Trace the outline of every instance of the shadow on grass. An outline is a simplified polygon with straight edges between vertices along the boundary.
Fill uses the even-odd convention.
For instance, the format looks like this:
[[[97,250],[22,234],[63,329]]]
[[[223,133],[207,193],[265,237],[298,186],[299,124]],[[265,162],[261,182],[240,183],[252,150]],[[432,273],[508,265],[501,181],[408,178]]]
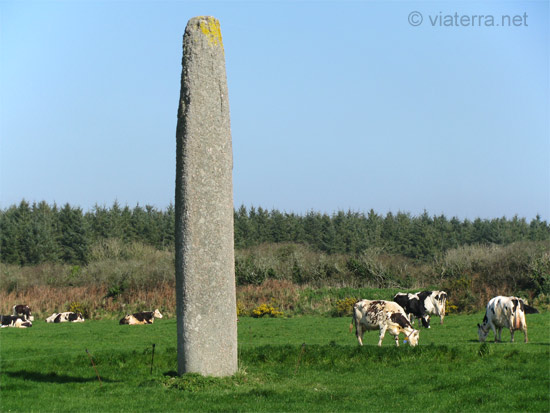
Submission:
[[[78,377],[60,374],[54,372],[48,373],[43,373],[24,370],[9,372],[5,372],[5,374],[11,377],[16,378],[38,382],[59,383],[63,384],[68,383],[84,383],[98,381],[97,377],[89,378]],[[102,382],[112,383],[118,381],[104,378],[100,378]]]

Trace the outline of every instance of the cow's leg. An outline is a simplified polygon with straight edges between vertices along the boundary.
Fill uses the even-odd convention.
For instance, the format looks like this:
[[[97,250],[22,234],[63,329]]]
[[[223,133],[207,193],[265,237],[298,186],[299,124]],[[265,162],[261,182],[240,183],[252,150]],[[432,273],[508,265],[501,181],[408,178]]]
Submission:
[[[494,325],[494,324],[491,323],[490,326],[494,334],[494,341],[495,343],[499,341],[498,340],[497,330]]]
[[[527,327],[528,326],[524,325],[522,331],[523,329],[524,335],[524,342],[526,343],[528,342]]]
[[[385,325],[380,328],[380,336],[378,344],[378,346],[380,346],[382,345],[382,341],[385,335],[385,334],[387,327]]]
[[[356,336],[359,343],[362,347],[363,343],[362,338],[364,333],[363,329],[361,327],[360,323],[357,323],[356,328]]]
[[[512,328],[510,328],[511,338],[511,342],[514,342],[514,333],[516,331]]]
[[[399,347],[399,336],[398,334],[394,336],[396,346]]]

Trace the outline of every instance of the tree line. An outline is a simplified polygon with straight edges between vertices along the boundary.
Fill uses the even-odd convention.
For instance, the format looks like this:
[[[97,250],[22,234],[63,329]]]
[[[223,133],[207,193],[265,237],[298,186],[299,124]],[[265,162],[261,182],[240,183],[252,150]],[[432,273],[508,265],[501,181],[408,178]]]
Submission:
[[[331,215],[311,211],[305,214],[289,213],[252,207],[242,206],[235,210],[235,247],[240,250],[266,243],[278,243],[289,242],[307,245],[316,250],[330,254],[340,253],[357,254],[368,249],[376,248],[389,254],[396,254],[420,261],[430,260],[450,249],[465,245],[486,244],[506,245],[518,241],[541,241],[550,239],[550,225],[539,216],[529,221],[521,217],[488,219],[462,220],[455,217],[449,219],[443,215],[431,216],[426,212],[416,217],[406,212],[379,214],[372,210],[367,213],[348,211],[339,211]],[[31,204],[23,200],[18,204],[0,210],[0,260],[4,263],[24,265],[34,265],[46,262],[60,262],[85,265],[89,260],[90,245],[105,239],[117,239],[127,243],[138,242],[160,249],[174,249],[175,210],[172,204],[162,211],[148,205],[144,207],[138,205],[132,208],[114,203],[111,207],[97,206],[86,212],[69,204],[60,207],[43,202]]]
[[[237,248],[246,248],[264,243],[294,242],[308,245],[317,250],[329,253],[341,253],[356,254],[370,248],[376,248],[390,254],[399,254],[410,258],[422,260],[431,258],[450,249],[465,245],[484,244],[506,245],[518,241],[541,241],[550,239],[550,225],[539,216],[529,222],[515,215],[511,220],[506,218],[465,220],[461,220],[455,217],[449,219],[443,215],[431,217],[426,211],[417,217],[405,212],[379,214],[371,209],[367,214],[353,211],[340,211],[331,215],[311,211],[304,215],[299,215],[292,213],[282,213],[276,210],[269,211],[261,208],[248,208],[241,206],[235,213],[235,244]]]

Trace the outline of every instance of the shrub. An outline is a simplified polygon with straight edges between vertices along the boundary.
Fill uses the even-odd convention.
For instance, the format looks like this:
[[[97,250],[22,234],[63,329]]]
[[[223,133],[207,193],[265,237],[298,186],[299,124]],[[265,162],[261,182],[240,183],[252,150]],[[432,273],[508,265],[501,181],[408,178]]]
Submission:
[[[533,306],[539,310],[550,310],[550,294],[540,294],[538,297],[533,300]]]
[[[84,318],[88,318],[89,317],[89,313],[87,309],[81,302],[72,301],[68,307],[67,311],[78,313],[82,314]]]
[[[349,298],[339,299],[336,301],[335,310],[335,315],[340,316],[351,316],[352,314],[353,308],[356,302],[358,301],[357,298],[351,297],[347,297]]]
[[[299,302],[299,295],[300,287],[287,280],[273,280],[267,279],[260,285],[237,286],[237,301],[241,301],[243,314],[250,315],[251,311],[262,304],[268,302],[272,304],[276,302],[278,308],[286,313],[296,311],[296,306]]]
[[[458,312],[458,306],[454,305],[451,300],[446,300],[445,313],[446,315],[450,314],[454,314]]]
[[[534,295],[550,295],[550,252],[546,252],[541,255],[532,259],[528,266],[529,267],[529,271],[528,275],[530,287],[534,290]]]
[[[248,315],[248,313],[243,302],[239,300],[237,300],[236,311],[237,309],[237,316],[244,316]]]
[[[272,305],[269,305],[264,303],[254,309],[251,314],[253,318],[259,318],[263,317],[267,315],[271,317],[281,317],[283,316],[283,312],[279,311],[280,310]]]
[[[444,290],[448,292],[449,294],[452,305],[456,307],[455,312],[471,311],[483,306],[483,298],[474,291],[472,278],[465,276],[458,279],[454,279],[447,282],[444,286]]]
[[[432,262],[421,262],[374,247],[358,252],[328,254],[314,250],[309,246],[292,243],[264,244],[235,251],[237,298],[241,303],[237,310],[240,315],[251,315],[252,310],[264,303],[269,303],[285,314],[319,314],[339,316],[349,313],[345,299],[353,296],[372,299],[390,299],[397,291],[429,289],[445,290],[449,295],[448,313],[467,311],[482,310],[490,298],[499,295],[514,295],[536,300],[539,295],[540,308],[545,309],[550,296],[550,241],[533,241],[502,245],[470,245],[448,250]],[[50,315],[52,311],[63,311],[70,302],[81,302],[90,318],[111,316],[159,307],[175,314],[175,298],[174,252],[170,250],[157,250],[150,246],[110,239],[91,244],[91,261],[86,265],[73,265],[58,263],[45,263],[29,266],[0,263],[0,278],[5,281],[0,289],[0,310],[7,314],[15,302],[26,302],[38,314]]]

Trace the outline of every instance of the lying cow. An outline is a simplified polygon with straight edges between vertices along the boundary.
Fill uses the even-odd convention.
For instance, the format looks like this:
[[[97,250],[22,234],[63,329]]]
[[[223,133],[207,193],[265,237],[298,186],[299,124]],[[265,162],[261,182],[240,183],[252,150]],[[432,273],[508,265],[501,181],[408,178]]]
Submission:
[[[366,300],[361,300],[356,303],[353,310],[353,315],[352,322],[350,326],[350,333],[355,324],[356,332],[356,336],[360,345],[363,345],[362,337],[365,331],[379,329],[380,335],[378,346],[382,346],[382,341],[387,331],[394,336],[396,345],[399,346],[399,334],[403,333],[411,346],[417,346],[419,338],[419,331],[414,329],[411,325],[403,309],[395,302],[379,300],[374,301]]]
[[[426,328],[430,328],[430,318],[427,312],[425,305],[425,296],[420,296],[421,293],[417,293],[413,294],[409,293],[399,293],[394,296],[393,301],[400,305],[404,310],[408,317],[411,324],[414,320],[414,317],[418,318],[422,324]]]
[[[55,313],[46,319],[47,324],[48,323],[52,323],[73,322],[84,322],[85,320],[81,313],[69,312],[63,312],[61,313]]]
[[[13,306],[13,315],[21,318],[24,320],[34,321],[34,317],[32,316],[30,307],[28,305],[21,304]]]
[[[416,294],[422,302],[423,300],[424,307],[427,314],[432,314],[440,317],[440,324],[442,324],[445,316],[445,310],[446,306],[447,294],[445,291],[423,291]]]
[[[31,321],[18,316],[12,315],[2,315],[0,316],[1,328],[10,327],[19,328],[23,328],[32,327],[32,323]]]
[[[522,330],[524,334],[524,342],[528,343],[527,327],[525,317],[525,313],[538,313],[538,310],[525,304],[522,299],[515,297],[510,297],[498,296],[491,299],[488,303],[482,325],[478,325],[478,334],[480,342],[484,342],[488,335],[490,328],[494,332],[495,342],[501,341],[502,328],[506,328],[510,329],[511,337],[511,342],[514,342],[514,332],[517,330]]]
[[[155,318],[163,318],[163,317],[159,310],[155,308],[155,311],[143,312],[136,313],[129,315],[127,315],[120,320],[119,324],[123,325],[124,324],[132,325],[143,324],[152,324]]]

